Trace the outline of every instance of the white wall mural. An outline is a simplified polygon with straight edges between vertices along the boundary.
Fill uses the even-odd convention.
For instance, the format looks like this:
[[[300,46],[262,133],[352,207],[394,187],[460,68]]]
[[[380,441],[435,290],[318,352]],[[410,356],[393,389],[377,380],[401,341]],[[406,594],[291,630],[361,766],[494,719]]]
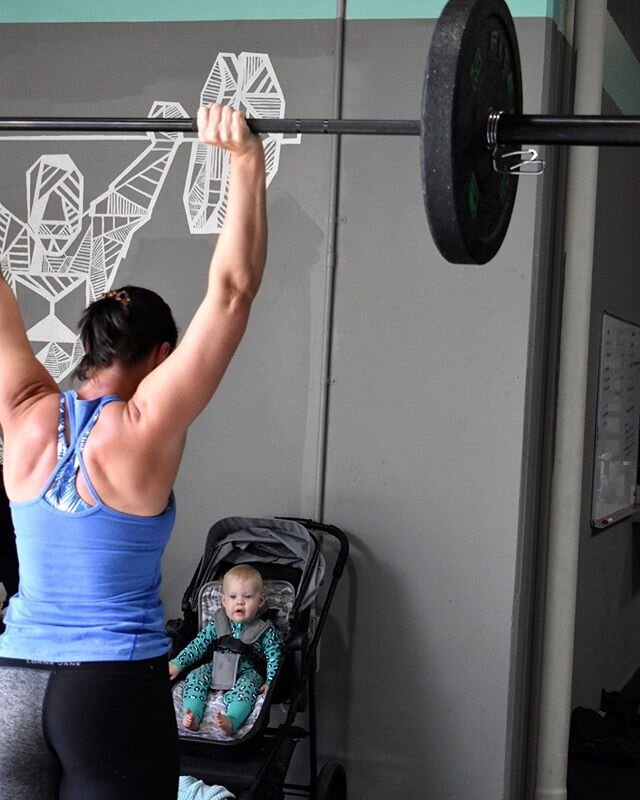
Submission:
[[[148,147],[84,210],[82,175],[69,154],[44,155],[26,172],[28,220],[24,223],[0,203],[0,254],[5,274],[20,302],[31,292],[45,301],[43,316],[26,331],[39,359],[57,381],[65,377],[79,361],[83,353],[74,327],[84,306],[110,288],[135,232],[150,219],[157,198],[183,136],[179,134],[151,134]],[[149,113],[150,118],[186,116],[180,104],[156,102]]]
[[[229,156],[221,150],[200,145],[195,137],[177,133],[152,133],[111,136],[56,135],[55,141],[99,139],[146,140],[148,144],[141,154],[116,177],[102,194],[90,201],[86,209],[83,195],[84,177],[69,154],[43,155],[26,171],[28,220],[22,221],[0,202],[0,261],[5,274],[20,303],[25,299],[31,309],[42,305],[42,315],[27,331],[39,359],[57,382],[68,376],[83,355],[75,327],[85,305],[112,288],[135,233],[152,218],[155,205],[179,146],[188,144],[191,150],[183,200],[189,231],[193,234],[214,234],[220,232],[226,209]],[[267,53],[219,53],[201,91],[201,103],[223,102],[245,111],[249,117],[284,117],[285,105],[283,93]],[[300,136],[270,134],[264,137],[268,184],[277,172],[281,145],[300,142]],[[147,116],[169,118],[189,116],[178,102],[156,101]],[[25,135],[2,138],[14,140],[47,140],[46,136]]]
[[[248,117],[263,118],[285,118],[285,102],[283,93],[270,60],[266,54],[252,53],[219,53],[203,88],[200,99],[202,105],[214,102],[230,105],[245,112]],[[226,197],[229,157],[225,152],[197,143],[192,144],[189,170],[185,185],[184,204],[191,233],[219,233],[226,210]],[[263,139],[268,186],[278,170],[281,146],[288,143],[300,143],[300,135],[270,134]]]

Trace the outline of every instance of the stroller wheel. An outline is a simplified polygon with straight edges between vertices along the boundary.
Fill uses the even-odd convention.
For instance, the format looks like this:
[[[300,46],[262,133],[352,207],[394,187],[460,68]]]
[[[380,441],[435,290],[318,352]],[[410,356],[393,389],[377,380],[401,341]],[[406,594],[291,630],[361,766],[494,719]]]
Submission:
[[[318,778],[317,789],[317,800],[346,800],[346,774],[342,765],[338,762],[331,761],[325,764],[320,771]]]

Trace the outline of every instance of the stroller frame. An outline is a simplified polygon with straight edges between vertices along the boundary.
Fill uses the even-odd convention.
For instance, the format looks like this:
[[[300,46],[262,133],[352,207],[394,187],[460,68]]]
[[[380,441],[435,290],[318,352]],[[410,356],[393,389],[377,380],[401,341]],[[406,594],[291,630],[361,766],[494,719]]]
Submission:
[[[227,518],[218,522],[210,529],[207,542],[219,524],[238,520],[251,525],[277,528],[278,523],[293,523],[305,529],[313,546],[309,562],[299,581],[291,616],[294,623],[284,647],[285,654],[258,716],[250,732],[237,741],[224,741],[192,738],[185,734],[180,735],[181,772],[211,783],[223,784],[241,800],[281,800],[286,794],[295,797],[309,797],[313,800],[346,800],[346,776],[343,766],[337,761],[329,761],[318,772],[316,686],[315,677],[319,644],[337,586],[348,558],[349,546],[346,534],[336,526],[294,517],[274,517],[270,518]],[[182,601],[182,619],[169,621],[167,628],[174,641],[173,655],[190,639],[197,629],[193,597],[206,582],[202,579],[207,553],[206,548]],[[316,607],[315,627],[308,639],[306,629],[296,630],[300,605],[308,590],[313,571],[327,541],[331,542],[332,556],[323,580],[322,600]],[[304,738],[308,743],[309,779],[305,784],[287,783],[285,779],[296,744]],[[285,719],[275,726],[269,725],[272,702],[288,704]],[[306,728],[294,724],[298,713],[308,710],[308,724]]]

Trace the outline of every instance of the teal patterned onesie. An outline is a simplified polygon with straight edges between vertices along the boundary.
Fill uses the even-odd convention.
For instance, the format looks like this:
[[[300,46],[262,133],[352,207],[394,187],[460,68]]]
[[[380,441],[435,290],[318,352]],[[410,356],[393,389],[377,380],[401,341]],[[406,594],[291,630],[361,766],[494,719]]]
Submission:
[[[266,680],[257,672],[246,657],[240,657],[236,682],[232,689],[225,692],[223,696],[227,709],[227,715],[231,721],[233,730],[237,730],[250,714],[258,695],[259,688],[265,683],[271,683],[276,673],[282,654],[282,641],[280,633],[276,626],[271,624],[257,641],[250,645],[266,662]],[[189,673],[185,680],[183,692],[183,709],[191,711],[200,723],[202,719],[212,677],[212,659]],[[207,624],[199,633],[171,662],[181,670],[196,663],[204,656],[209,646],[218,638],[214,621]],[[238,638],[250,622],[238,623],[230,620],[231,631],[234,638]]]

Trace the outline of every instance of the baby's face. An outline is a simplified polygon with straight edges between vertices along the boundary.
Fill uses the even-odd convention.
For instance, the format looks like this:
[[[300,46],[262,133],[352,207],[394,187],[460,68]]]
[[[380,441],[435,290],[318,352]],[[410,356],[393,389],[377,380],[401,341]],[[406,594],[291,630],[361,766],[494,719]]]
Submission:
[[[231,579],[223,581],[222,603],[229,619],[236,622],[247,622],[254,619],[265,600],[264,595],[260,593],[253,580]]]

